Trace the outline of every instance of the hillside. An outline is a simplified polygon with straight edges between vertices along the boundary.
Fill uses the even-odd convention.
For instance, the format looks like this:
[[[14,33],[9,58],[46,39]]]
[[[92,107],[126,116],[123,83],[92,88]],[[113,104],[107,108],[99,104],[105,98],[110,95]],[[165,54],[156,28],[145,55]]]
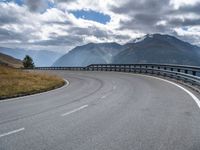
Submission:
[[[173,64],[188,65],[192,65],[199,66],[200,64],[200,48],[196,46],[194,46],[186,42],[180,40],[172,36],[167,35],[155,34],[153,35],[146,35],[146,36],[136,40],[131,43],[125,44],[128,48],[114,57],[112,62],[117,64],[117,63],[121,64],[136,63],[162,63]]]
[[[1,78],[0,87],[0,100],[3,99],[8,98],[21,96],[33,94],[42,92],[54,89],[60,87],[65,84],[65,81],[61,78],[56,76],[43,73],[33,72],[25,71],[20,69],[10,68],[12,67],[2,66],[0,64],[0,80]]]
[[[18,59],[19,59],[23,60],[26,55],[28,55],[32,57],[34,62],[36,66],[51,66],[62,54],[55,52],[43,50],[38,50],[40,51],[34,50],[30,50],[18,49],[14,49],[10,48],[0,47],[0,53],[2,53],[8,55],[9,55]]]
[[[113,43],[91,43],[81,46],[79,46],[73,49],[68,53],[59,58],[53,65],[54,66],[86,66],[91,64],[95,64],[104,63],[102,64],[112,63],[112,58],[116,55],[122,50],[123,46],[119,45],[121,44]]]
[[[3,65],[10,66],[15,68],[19,68],[23,67],[22,61],[13,57],[0,53],[0,64]]]

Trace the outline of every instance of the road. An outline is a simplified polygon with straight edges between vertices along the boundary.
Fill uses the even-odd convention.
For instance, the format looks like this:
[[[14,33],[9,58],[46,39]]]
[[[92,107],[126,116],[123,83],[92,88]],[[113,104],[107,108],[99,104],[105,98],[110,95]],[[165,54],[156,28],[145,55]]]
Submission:
[[[194,97],[179,87],[171,83],[151,77],[131,74],[108,72],[81,72],[59,71],[50,72],[57,74],[69,81],[69,84],[59,89],[44,93],[25,97],[12,99],[0,102],[0,150],[200,150],[200,108],[195,101]],[[196,94],[196,98],[200,97]]]

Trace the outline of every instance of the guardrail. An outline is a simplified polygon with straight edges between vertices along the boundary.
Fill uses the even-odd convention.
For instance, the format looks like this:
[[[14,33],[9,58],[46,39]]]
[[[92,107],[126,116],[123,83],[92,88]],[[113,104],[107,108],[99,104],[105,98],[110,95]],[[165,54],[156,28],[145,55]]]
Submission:
[[[34,69],[43,70],[63,70],[82,71],[108,71],[125,72],[140,73],[144,74],[159,75],[167,77],[174,78],[178,80],[182,80],[182,81],[191,83],[193,85],[200,86],[200,67],[190,66],[177,65],[163,64],[93,64],[86,67],[37,67]]]

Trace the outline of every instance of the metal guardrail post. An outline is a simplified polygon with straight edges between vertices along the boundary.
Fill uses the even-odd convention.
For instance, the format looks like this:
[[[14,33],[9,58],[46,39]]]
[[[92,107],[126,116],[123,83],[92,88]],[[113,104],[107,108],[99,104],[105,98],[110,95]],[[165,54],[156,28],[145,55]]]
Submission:
[[[148,69],[147,71],[148,67],[146,64],[145,69],[146,67],[145,72],[146,73],[148,73]]]
[[[160,71],[159,72],[158,70],[157,75],[160,75]],[[158,67],[157,67],[159,71],[160,69],[159,65]]]
[[[139,65],[139,73],[143,72],[141,70],[141,65]]]
[[[188,74],[188,70],[185,70],[184,73],[187,74]]]
[[[195,76],[196,76],[196,71],[192,71],[192,75]]]
[[[152,68],[152,74],[154,74],[154,66],[150,67]]]
[[[136,65],[134,65],[134,73],[136,73]]]

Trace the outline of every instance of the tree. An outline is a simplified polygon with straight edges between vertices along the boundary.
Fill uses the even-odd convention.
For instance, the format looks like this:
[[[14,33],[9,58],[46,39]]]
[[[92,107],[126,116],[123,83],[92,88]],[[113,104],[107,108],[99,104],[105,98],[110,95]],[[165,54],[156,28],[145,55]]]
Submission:
[[[23,60],[23,64],[24,68],[34,68],[34,63],[32,58],[28,55],[27,54]]]

